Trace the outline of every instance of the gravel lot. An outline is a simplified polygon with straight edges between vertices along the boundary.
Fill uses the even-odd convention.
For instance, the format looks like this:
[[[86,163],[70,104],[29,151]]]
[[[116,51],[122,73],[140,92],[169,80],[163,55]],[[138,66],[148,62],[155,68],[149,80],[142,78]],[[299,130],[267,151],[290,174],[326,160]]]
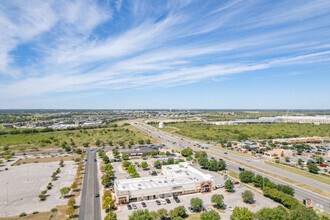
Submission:
[[[46,201],[38,202],[38,196],[42,190],[45,190],[47,185],[51,180],[51,175],[59,166],[59,162],[26,164],[18,166],[8,167],[9,170],[0,172],[0,217],[13,216],[19,215],[21,212],[31,213],[35,211],[47,211],[58,205],[66,204],[68,199],[60,199],[60,189],[66,186],[70,186],[74,180],[76,173],[76,166],[73,161],[65,161],[65,166],[61,168],[61,172],[58,176],[57,180],[53,182],[53,188],[46,193],[47,198]],[[8,203],[6,202],[8,197]]]

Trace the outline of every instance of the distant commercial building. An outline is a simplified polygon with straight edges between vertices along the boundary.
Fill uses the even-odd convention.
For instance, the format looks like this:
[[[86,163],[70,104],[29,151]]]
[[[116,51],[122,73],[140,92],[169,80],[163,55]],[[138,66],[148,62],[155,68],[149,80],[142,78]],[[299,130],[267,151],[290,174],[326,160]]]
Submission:
[[[306,123],[323,124],[330,124],[330,116],[328,115],[326,115],[322,116],[319,115],[315,116],[279,116],[275,117],[275,122],[280,123]]]
[[[164,122],[159,122],[159,128],[164,128]]]
[[[206,174],[194,168],[186,162],[184,162],[174,165],[166,165],[161,168],[161,175],[157,176],[128,179],[114,180],[115,202],[118,204],[123,204],[131,202],[135,202],[162,198],[166,198],[174,196],[178,196],[187,194],[209,192],[215,187],[215,182],[213,178],[210,174]]]

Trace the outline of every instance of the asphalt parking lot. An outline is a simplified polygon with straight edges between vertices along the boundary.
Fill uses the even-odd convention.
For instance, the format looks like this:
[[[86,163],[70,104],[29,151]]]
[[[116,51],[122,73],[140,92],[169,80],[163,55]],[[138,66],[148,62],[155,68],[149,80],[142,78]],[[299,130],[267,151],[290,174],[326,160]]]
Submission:
[[[53,208],[57,205],[66,204],[68,199],[60,199],[60,189],[67,186],[70,186],[74,180],[76,172],[76,166],[73,161],[65,161],[65,166],[61,168],[61,171],[58,175],[58,179],[53,182],[53,188],[46,193],[47,198],[46,201],[38,202],[38,196],[42,190],[45,190],[47,185],[51,180],[51,175],[59,166],[59,162],[25,164],[17,166],[8,167],[10,170],[0,172],[0,217],[13,216],[19,215],[21,212],[31,213],[35,211],[47,211]]]
[[[167,209],[168,211],[173,209],[178,206],[183,206],[187,209],[187,214],[192,214],[188,211],[188,207],[190,206],[190,200],[197,197],[203,200],[204,208],[207,209],[211,209],[211,199],[212,195],[216,194],[220,194],[224,195],[224,201],[227,206],[231,206],[233,207],[237,206],[242,207],[246,207],[252,211],[255,212],[264,207],[276,207],[278,204],[258,193],[254,192],[255,198],[255,203],[251,205],[244,203],[241,197],[241,193],[247,189],[244,187],[241,188],[235,187],[235,193],[230,193],[226,192],[224,188],[218,189],[210,193],[200,194],[202,193],[179,196],[179,198],[181,201],[180,203],[176,203],[171,197],[170,199],[171,203],[164,205],[157,205],[155,201],[156,200],[146,201],[145,202],[147,206],[146,208],[150,211],[156,211],[163,208]],[[128,210],[127,206],[121,206],[121,212],[117,214],[119,220],[129,219],[127,218],[135,209]],[[224,184],[225,181],[222,175],[218,174],[218,173],[205,170],[202,171],[213,175],[215,179],[216,184]],[[226,208],[225,213],[220,213],[221,219],[229,219],[232,212]],[[137,208],[139,209],[143,209],[140,202],[136,202]],[[200,169],[198,165],[194,165],[195,168]]]

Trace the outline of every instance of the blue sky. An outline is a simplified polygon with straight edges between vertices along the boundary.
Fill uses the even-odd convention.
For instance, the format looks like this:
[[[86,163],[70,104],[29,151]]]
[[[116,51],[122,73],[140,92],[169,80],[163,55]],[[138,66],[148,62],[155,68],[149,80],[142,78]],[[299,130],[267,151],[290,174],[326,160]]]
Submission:
[[[307,1],[294,0],[288,1],[246,0],[198,1],[188,0],[152,1],[138,1],[114,0],[102,1],[80,0],[73,1],[53,0],[2,0],[0,6],[0,108],[178,108],[227,108],[262,109],[283,108],[330,109],[330,0]]]

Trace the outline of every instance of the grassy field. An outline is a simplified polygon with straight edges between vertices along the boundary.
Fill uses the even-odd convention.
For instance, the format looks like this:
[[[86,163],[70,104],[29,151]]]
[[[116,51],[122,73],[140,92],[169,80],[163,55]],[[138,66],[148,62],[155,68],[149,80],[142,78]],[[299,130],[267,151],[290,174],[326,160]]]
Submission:
[[[330,185],[330,177],[326,176],[320,176],[320,174],[314,174],[304,170],[302,170],[295,168],[284,165],[279,164],[267,161],[265,161],[266,164],[282,169],[290,172],[304,176],[308,178],[310,178]]]
[[[66,142],[68,146],[82,146],[84,142],[89,142],[89,146],[95,146],[98,139],[102,145],[108,145],[109,141],[112,141],[114,145],[119,145],[120,142],[123,142],[127,146],[131,140],[136,144],[141,139],[145,141],[146,139],[150,139],[153,144],[155,139],[143,132],[130,125],[128,126],[121,126],[117,128],[106,128],[86,130],[85,129],[69,131],[61,131],[49,132],[30,134],[16,134],[0,135],[0,146],[8,146],[10,150],[25,150],[39,148],[37,149],[45,148],[59,148]]]
[[[299,137],[314,136],[329,137],[330,125],[324,124],[320,125],[308,124],[253,124],[231,125],[215,125],[211,124],[190,122],[191,123],[176,123],[165,125],[164,131],[168,127],[172,129],[175,128],[180,129],[174,133],[192,138],[206,141],[235,140],[252,140],[265,139],[284,138]]]
[[[16,162],[11,166],[14,166],[24,164],[35,163],[50,162],[54,162],[63,160],[64,161],[73,160],[77,158],[80,158],[80,155],[74,155],[76,156],[71,156],[55,157],[37,158],[31,158],[21,159]]]
[[[188,220],[200,220],[200,217],[201,213],[198,213],[194,214],[189,214],[189,216],[185,219]]]

